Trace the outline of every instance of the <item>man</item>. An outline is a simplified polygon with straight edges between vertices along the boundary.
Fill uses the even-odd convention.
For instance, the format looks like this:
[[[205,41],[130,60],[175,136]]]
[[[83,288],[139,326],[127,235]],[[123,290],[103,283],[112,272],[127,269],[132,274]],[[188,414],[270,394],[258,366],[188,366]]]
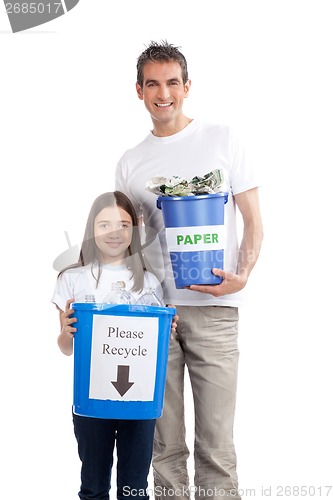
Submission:
[[[191,82],[188,78],[186,59],[178,48],[166,42],[152,42],[138,58],[136,88],[139,99],[143,101],[152,119],[153,129],[142,143],[125,153],[118,163],[116,174],[116,189],[125,192],[133,201],[147,228],[153,228],[159,235],[163,252],[165,275],[163,284],[166,303],[175,304],[179,318],[176,334],[170,344],[166,390],[163,416],[156,423],[153,462],[156,498],[187,498],[195,488],[195,498],[215,500],[228,496],[239,500],[233,432],[238,362],[237,334],[238,330],[238,307],[241,303],[241,292],[258,257],[263,236],[258,196],[258,183],[240,147],[227,126],[202,124],[183,115],[183,101],[189,94]],[[190,180],[195,174],[201,176],[215,169],[221,169],[225,179],[225,186],[229,191],[229,200],[225,207],[225,222],[227,237],[225,252],[225,270],[216,269],[212,271],[223,278],[221,285],[192,285],[188,289],[176,290],[173,279],[171,265],[166,246],[162,214],[156,207],[156,196],[145,190],[146,182],[156,176],[170,177],[175,174]],[[185,440],[184,407],[184,370],[186,364],[193,392],[195,416],[195,442],[194,453],[195,467],[194,488],[189,483],[186,463],[189,453]],[[236,205],[243,218],[243,236],[240,247],[237,242],[236,221]]]

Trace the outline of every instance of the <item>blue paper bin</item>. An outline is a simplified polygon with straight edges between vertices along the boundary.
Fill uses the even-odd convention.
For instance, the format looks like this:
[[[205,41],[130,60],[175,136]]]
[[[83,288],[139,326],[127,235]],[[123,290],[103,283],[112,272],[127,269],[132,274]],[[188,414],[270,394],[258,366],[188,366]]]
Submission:
[[[177,310],[173,308],[137,305],[120,305],[91,303],[73,303],[74,315],[78,320],[75,325],[77,329],[74,338],[74,369],[73,412],[78,415],[98,418],[139,420],[158,418],[162,415],[168,355],[168,350],[172,320]]]
[[[157,207],[161,209],[166,230],[166,240],[172,266],[176,288],[181,288],[194,284],[207,284],[212,285],[221,283],[221,278],[212,273],[212,267],[224,269],[225,228],[224,221],[224,206],[228,199],[228,193],[216,193],[212,194],[189,196],[160,196],[157,200]]]

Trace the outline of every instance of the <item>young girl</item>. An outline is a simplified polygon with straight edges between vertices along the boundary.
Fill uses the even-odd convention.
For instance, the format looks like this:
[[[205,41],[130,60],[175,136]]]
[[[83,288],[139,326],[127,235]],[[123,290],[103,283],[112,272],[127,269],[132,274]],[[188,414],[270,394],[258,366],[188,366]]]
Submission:
[[[132,203],[123,193],[117,191],[101,194],[93,203],[88,218],[78,263],[68,267],[59,273],[52,301],[60,311],[61,332],[58,338],[59,349],[66,355],[71,355],[73,351],[73,337],[76,330],[75,326],[76,318],[72,317],[73,311],[71,302],[84,302],[86,295],[93,294],[96,302],[102,302],[110,291],[112,282],[123,281],[135,300],[143,294],[146,288],[154,288],[157,296],[162,300],[162,289],[156,277],[144,269],[137,219]],[[117,499],[122,500],[140,497],[144,499],[149,498],[146,492],[148,475],[152,456],[152,449],[155,420],[119,420],[85,417],[73,414],[74,432],[77,440],[79,457],[82,463],[81,472],[81,488],[79,494],[80,500],[108,500],[110,487],[114,445],[117,439]],[[175,321],[172,325],[172,331],[175,331]]]

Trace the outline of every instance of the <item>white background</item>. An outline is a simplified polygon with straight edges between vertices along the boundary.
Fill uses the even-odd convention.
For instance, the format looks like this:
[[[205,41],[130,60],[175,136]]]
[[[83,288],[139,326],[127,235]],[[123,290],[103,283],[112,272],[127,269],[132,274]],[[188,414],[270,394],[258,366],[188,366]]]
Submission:
[[[54,259],[67,249],[66,230],[73,245],[79,244],[90,205],[98,194],[114,189],[114,167],[124,150],[140,141],[150,129],[150,118],[135,93],[136,58],[149,41],[165,39],[181,47],[188,60],[192,89],[184,110],[188,116],[232,125],[244,141],[250,156],[263,175],[261,194],[265,239],[261,256],[248,285],[249,299],[241,314],[239,345],[241,350],[235,436],[240,484],[246,498],[277,498],[278,485],[288,494],[288,487],[304,485],[309,493],[305,498],[326,498],[325,485],[332,485],[332,332],[331,197],[333,89],[332,64],[333,33],[330,1],[264,0],[185,2],[82,0],[72,11],[56,20],[26,32],[12,34],[4,9],[0,7],[1,107],[1,267],[3,325],[1,339],[1,447],[2,463],[1,498],[8,500],[28,497],[37,500],[74,500],[79,486],[79,465],[71,423],[72,359],[64,357],[57,349],[58,316],[50,301],[55,281]],[[193,437],[190,389],[187,393],[188,439],[192,448]],[[311,485],[318,489],[313,497]]]

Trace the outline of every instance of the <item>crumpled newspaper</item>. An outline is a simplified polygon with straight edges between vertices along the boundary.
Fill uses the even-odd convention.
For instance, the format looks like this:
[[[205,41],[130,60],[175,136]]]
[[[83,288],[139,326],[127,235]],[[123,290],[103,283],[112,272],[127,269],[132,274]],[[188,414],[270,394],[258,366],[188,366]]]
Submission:
[[[223,177],[222,170],[217,169],[206,174],[202,177],[196,176],[189,181],[179,176],[173,176],[170,178],[166,178],[161,176],[155,177],[146,183],[146,190],[160,196],[190,196],[202,194],[210,194],[220,192],[222,191]]]

